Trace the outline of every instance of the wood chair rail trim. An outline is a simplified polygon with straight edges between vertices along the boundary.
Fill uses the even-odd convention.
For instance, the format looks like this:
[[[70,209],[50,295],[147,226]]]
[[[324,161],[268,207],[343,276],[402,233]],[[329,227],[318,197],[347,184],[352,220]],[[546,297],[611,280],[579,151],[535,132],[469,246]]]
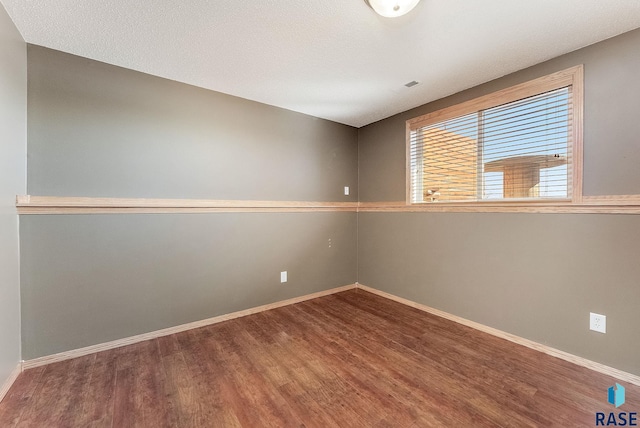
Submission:
[[[600,213],[619,214],[640,214],[640,195],[583,196],[581,203],[572,203],[568,201],[525,201],[521,200],[493,202],[488,201],[479,203],[444,202],[417,204],[408,204],[404,201],[344,202],[273,201],[228,200],[172,199],[62,197],[21,195],[16,198],[17,213],[21,215],[55,214],[125,214],[148,213],[168,214],[175,213],[274,212],[445,212],[520,213],[596,214]]]

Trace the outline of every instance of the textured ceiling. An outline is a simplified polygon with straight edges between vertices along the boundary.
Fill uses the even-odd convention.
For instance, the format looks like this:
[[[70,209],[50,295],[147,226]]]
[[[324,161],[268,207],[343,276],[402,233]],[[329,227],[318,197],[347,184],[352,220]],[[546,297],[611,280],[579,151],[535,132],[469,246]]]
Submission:
[[[363,0],[298,1],[294,0],[196,0],[188,1],[128,0],[0,0],[28,43],[43,46],[358,127],[635,28],[640,27],[640,0],[424,0],[409,15],[393,20],[376,16]],[[421,84],[409,89],[403,84],[417,79]]]

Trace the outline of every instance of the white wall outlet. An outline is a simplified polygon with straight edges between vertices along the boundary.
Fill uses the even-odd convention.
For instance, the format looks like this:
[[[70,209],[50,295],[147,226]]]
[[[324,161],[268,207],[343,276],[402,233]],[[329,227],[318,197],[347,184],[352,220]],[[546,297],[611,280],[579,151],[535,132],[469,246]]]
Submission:
[[[348,196],[350,194],[350,190],[349,186],[345,186],[344,189],[344,195]]]
[[[590,330],[591,330],[602,333],[606,333],[606,316],[604,315],[594,313],[590,313]]]
[[[287,271],[282,271],[280,274],[280,279],[281,283],[286,283],[288,279],[287,277],[288,277]]]

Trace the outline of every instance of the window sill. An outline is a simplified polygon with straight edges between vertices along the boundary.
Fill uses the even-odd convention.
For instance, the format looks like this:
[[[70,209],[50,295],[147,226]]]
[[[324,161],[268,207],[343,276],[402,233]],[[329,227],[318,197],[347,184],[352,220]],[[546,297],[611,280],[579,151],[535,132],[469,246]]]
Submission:
[[[417,204],[408,204],[404,201],[394,202],[360,202],[358,212],[418,212],[501,213],[527,213],[588,214],[592,213],[625,214],[640,214],[640,195],[612,195],[610,196],[584,196],[581,202],[572,202],[568,200],[541,200],[535,201],[525,200],[513,201],[429,202]]]

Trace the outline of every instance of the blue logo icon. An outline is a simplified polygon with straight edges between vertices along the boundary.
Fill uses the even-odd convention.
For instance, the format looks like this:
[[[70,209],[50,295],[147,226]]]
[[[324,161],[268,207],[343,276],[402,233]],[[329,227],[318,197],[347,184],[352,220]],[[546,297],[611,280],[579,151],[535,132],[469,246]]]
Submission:
[[[616,382],[615,386],[611,386],[608,390],[608,402],[613,405],[617,408],[625,403],[625,388]]]
[[[629,426],[638,427],[638,412],[626,412],[596,412],[595,425],[598,426]],[[608,388],[608,402],[618,408],[625,403],[625,388],[616,382],[615,385]]]

